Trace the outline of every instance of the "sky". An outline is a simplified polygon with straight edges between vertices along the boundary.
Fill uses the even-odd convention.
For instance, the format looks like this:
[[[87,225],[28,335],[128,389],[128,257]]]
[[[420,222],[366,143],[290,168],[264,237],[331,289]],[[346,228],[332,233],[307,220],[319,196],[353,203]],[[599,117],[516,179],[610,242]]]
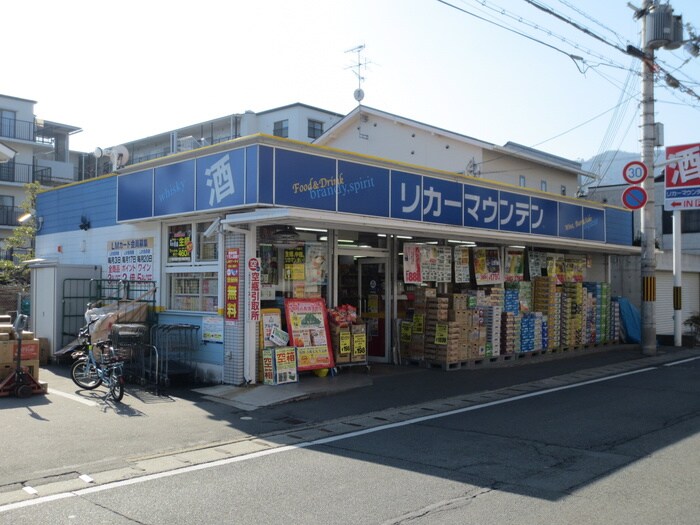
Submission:
[[[524,0],[263,0],[199,0],[191,3],[167,0],[36,0],[2,3],[4,72],[0,78],[0,94],[35,100],[36,117],[79,127],[84,131],[71,136],[71,149],[93,151],[210,119],[251,110],[257,112],[297,102],[344,114],[357,107],[352,93],[359,86],[356,46],[365,45],[359,58],[364,105],[498,145],[511,141],[574,160],[588,159],[606,150],[640,151],[639,112],[640,90],[639,61],[616,49],[640,44],[640,24],[624,0],[536,0],[560,17],[546,13]],[[662,78],[655,86],[655,119],[664,124],[666,146],[700,142],[700,99],[666,85]],[[700,96],[700,61],[681,49],[656,51],[661,67]],[[700,1],[672,0],[674,12],[700,31]]]

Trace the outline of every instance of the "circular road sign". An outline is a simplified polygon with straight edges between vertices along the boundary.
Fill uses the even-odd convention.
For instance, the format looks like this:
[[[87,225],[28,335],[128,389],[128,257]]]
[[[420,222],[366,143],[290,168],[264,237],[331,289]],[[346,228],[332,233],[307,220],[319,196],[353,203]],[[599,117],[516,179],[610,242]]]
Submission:
[[[631,161],[624,166],[623,173],[623,177],[628,183],[633,184],[640,184],[647,178],[648,172],[647,168],[645,164],[639,161]]]
[[[623,191],[622,198],[622,202],[625,207],[632,210],[640,209],[647,203],[648,197],[646,190],[644,188],[637,186],[630,186]]]

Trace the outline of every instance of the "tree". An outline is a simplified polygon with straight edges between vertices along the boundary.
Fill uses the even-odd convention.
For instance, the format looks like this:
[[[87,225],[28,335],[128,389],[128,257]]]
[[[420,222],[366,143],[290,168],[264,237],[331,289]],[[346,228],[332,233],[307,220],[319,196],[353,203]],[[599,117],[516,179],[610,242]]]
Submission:
[[[24,285],[28,284],[30,272],[25,262],[34,257],[34,243],[37,230],[37,224],[36,217],[32,214],[30,218],[16,227],[12,233],[4,242],[6,249],[12,253],[13,257],[9,260],[0,261],[0,283]],[[25,184],[25,191],[26,197],[20,206],[24,213],[33,213],[36,202],[36,196],[40,189],[40,184],[37,182]]]

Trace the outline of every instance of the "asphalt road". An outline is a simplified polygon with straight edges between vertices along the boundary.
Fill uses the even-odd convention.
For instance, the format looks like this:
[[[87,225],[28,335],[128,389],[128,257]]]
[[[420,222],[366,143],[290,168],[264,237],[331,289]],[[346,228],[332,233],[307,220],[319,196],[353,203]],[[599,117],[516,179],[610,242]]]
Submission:
[[[310,424],[309,408],[331,400],[312,400],[246,416],[222,407],[223,420],[217,421],[208,407],[213,427],[196,432],[184,419],[198,402],[179,399],[171,404],[182,408],[179,431],[192,431],[191,443],[206,443],[208,432],[213,438],[240,432],[241,440],[212,443],[207,447],[177,448],[169,432],[178,432],[176,425],[163,429],[162,442],[166,451],[154,445],[155,457],[131,463],[144,468],[141,476],[126,472],[127,460],[95,475],[96,481],[76,486],[66,478],[44,494],[0,504],[0,523],[145,523],[149,524],[268,523],[297,523],[562,524],[696,524],[700,508],[696,495],[700,474],[700,457],[696,452],[700,443],[700,355],[692,351],[673,359],[614,362],[578,373],[575,380],[566,374],[516,382],[498,390],[467,390],[455,396],[429,399],[417,404],[388,407],[372,413],[344,415]],[[9,411],[19,419],[29,418],[50,426],[45,405],[26,412],[27,406]],[[148,419],[148,413],[126,417],[97,406],[83,411],[106,418]],[[280,428],[248,436],[238,423],[273,427],[276,420]],[[91,463],[76,458],[76,472]],[[2,480],[14,479],[11,472],[1,471]],[[359,392],[331,399],[352,399]],[[105,447],[109,450],[109,433],[105,433]],[[386,380],[394,390],[399,381]],[[533,366],[525,375],[538,375]]]

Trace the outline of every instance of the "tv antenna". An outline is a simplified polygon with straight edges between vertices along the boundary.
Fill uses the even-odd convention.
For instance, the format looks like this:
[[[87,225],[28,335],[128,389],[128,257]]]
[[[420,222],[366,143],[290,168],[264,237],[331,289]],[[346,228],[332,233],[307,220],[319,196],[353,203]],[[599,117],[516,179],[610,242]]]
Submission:
[[[352,69],[358,80],[358,86],[354,93],[355,100],[359,103],[364,99],[364,92],[362,88],[362,83],[365,79],[362,75],[362,68],[367,68],[368,61],[362,57],[362,53],[365,48],[364,43],[355,47],[345,51],[345,53],[357,53],[357,63],[345,69]]]

